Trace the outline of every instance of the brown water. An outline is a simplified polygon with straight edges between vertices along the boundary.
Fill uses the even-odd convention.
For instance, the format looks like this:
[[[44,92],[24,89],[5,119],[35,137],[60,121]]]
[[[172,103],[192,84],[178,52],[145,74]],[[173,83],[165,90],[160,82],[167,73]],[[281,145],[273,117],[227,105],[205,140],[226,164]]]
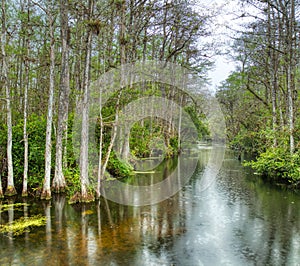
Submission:
[[[22,236],[14,237],[7,235],[0,235],[0,265],[182,265],[186,266],[201,265],[300,265],[300,196],[264,183],[261,179],[244,169],[231,152],[227,152],[220,172],[215,182],[203,193],[200,184],[209,150],[204,150],[199,153],[199,168],[188,184],[174,196],[156,205],[141,207],[124,206],[102,199],[98,202],[83,206],[70,206],[63,197],[54,198],[51,203],[28,200],[30,206],[17,208],[1,213],[0,221],[1,225],[20,216],[29,216],[40,213],[48,217],[46,226],[34,229]],[[140,182],[148,180],[147,176],[141,176]],[[168,162],[164,167],[173,168],[172,163]],[[163,175],[164,171],[151,177],[155,179],[159,174]]]

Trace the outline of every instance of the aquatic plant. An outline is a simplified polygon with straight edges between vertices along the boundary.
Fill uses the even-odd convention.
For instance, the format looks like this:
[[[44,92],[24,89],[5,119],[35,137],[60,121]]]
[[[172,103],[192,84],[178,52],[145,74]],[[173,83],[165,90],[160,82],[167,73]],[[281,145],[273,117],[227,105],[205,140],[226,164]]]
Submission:
[[[13,211],[20,210],[19,208],[23,206],[29,206],[29,204],[25,203],[16,203],[14,204],[6,204],[0,205],[0,213],[7,211],[13,208],[15,210]]]
[[[11,233],[15,236],[17,236],[21,235],[26,232],[30,232],[30,228],[42,226],[46,224],[46,217],[41,215],[34,215],[36,216],[26,217],[22,217],[10,223],[4,225],[0,225],[0,233]]]

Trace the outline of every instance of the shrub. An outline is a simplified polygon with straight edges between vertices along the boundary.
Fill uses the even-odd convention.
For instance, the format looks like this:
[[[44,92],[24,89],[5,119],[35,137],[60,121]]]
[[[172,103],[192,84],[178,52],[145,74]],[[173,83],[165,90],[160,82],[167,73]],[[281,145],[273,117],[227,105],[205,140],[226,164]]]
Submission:
[[[35,115],[31,115],[28,119],[27,125],[28,139],[29,144],[28,163],[28,185],[30,188],[41,186],[44,175],[44,162],[45,144],[46,118]],[[13,162],[15,183],[16,187],[21,187],[23,182],[24,160],[24,149],[23,128],[24,120],[19,120],[16,125],[13,126]],[[1,149],[6,149],[7,135],[7,128],[4,126],[0,132],[0,143]]]
[[[118,159],[115,153],[113,152],[112,151],[107,167],[107,171],[113,176],[119,178],[124,178],[129,176],[133,174],[133,167],[128,163]]]
[[[260,154],[256,161],[252,161],[244,163],[245,166],[250,166],[260,174],[276,180],[282,181],[286,181],[290,183],[296,183],[300,181],[300,156],[299,152],[292,154],[286,149],[277,147],[278,148],[270,148],[266,150],[266,152]]]

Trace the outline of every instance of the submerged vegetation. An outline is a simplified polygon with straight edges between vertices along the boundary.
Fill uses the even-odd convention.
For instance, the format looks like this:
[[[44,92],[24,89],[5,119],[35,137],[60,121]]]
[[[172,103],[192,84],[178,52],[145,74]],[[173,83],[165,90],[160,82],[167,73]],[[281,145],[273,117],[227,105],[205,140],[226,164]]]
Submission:
[[[3,212],[5,212],[11,209],[15,210],[14,211],[19,209],[20,207],[29,206],[29,204],[25,203],[16,203],[12,204],[1,204],[0,207],[0,215]]]
[[[41,215],[34,215],[36,216],[26,217],[22,217],[9,223],[4,225],[0,225],[0,233],[4,234],[8,234],[10,233],[14,235],[12,236],[18,236],[23,234],[26,232],[30,232],[30,229],[34,227],[44,226],[46,223],[46,217],[45,217]]]

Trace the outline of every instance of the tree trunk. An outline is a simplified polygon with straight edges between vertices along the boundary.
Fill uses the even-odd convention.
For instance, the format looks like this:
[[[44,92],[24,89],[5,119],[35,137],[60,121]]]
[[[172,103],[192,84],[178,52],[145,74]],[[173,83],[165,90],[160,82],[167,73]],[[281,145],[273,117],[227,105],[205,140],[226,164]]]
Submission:
[[[102,171],[102,158],[103,138],[103,126],[104,128],[102,113],[102,107],[101,103],[102,99],[101,95],[100,96],[99,103],[100,111],[99,115],[100,129],[99,150],[98,168],[97,178],[97,182],[96,197],[99,198],[100,198],[101,193],[100,188],[101,190]],[[101,93],[101,91],[99,92]]]
[[[181,137],[182,125],[182,115],[183,101],[184,97],[182,94],[180,97],[180,108],[179,113],[178,130],[178,142],[177,151],[180,155],[181,151],[181,139],[182,135]]]
[[[162,28],[163,34],[162,39],[163,37],[162,43],[163,41],[160,51],[160,56],[159,58],[162,62],[165,58],[165,51],[167,43],[168,37],[167,28],[168,18],[168,14],[169,8],[168,10],[168,5],[167,1],[164,1],[163,14],[163,19],[162,24],[163,30]]]
[[[27,34],[25,42],[26,55],[25,64],[25,77],[24,84],[25,88],[24,93],[24,125],[23,129],[24,149],[24,164],[23,183],[22,196],[24,197],[28,196],[27,186],[28,182],[28,137],[27,128],[28,106],[28,100],[29,78],[29,64],[30,64],[28,59],[29,55],[30,44],[29,42],[28,29],[30,17],[30,11],[29,9],[30,1],[27,1],[27,15],[26,28]]]
[[[101,173],[102,173],[102,177],[103,179],[106,169],[110,156],[117,134],[118,115],[119,109],[119,105],[121,94],[120,92],[119,94],[117,103],[115,119],[112,131],[110,143],[103,163]]]
[[[80,169],[81,191],[81,202],[88,202],[94,200],[92,195],[88,191],[89,180],[88,173],[88,163],[89,165],[88,156],[89,130],[89,90],[90,72],[90,68],[92,36],[92,29],[89,28],[87,33],[86,44],[86,54],[84,76],[83,96],[82,105],[82,121],[81,134],[80,157]],[[94,5],[94,0],[89,0],[89,18],[93,17],[92,16]]]
[[[120,36],[119,42],[120,50],[120,60],[121,66],[127,63],[126,56],[126,48],[128,40],[127,41],[126,34],[126,1],[122,0],[122,3],[120,13],[120,30],[119,34]],[[125,160],[127,160],[129,156],[129,150],[130,152],[129,145],[129,141],[130,133],[127,133],[127,131],[125,127],[123,142],[122,141],[123,144],[121,148],[121,158]],[[124,82],[125,78],[123,71],[122,70],[121,77],[121,89],[123,89]],[[113,132],[112,136],[113,140],[115,137]]]
[[[2,171],[0,168],[0,199],[4,198],[2,184],[2,176],[1,173],[2,175]],[[1,215],[0,218],[1,220]]]
[[[294,133],[294,113],[293,100],[293,96],[291,80],[291,68],[292,67],[288,66],[287,77],[287,81],[288,99],[288,117],[289,129],[290,147],[290,153],[293,154],[295,149],[294,138],[293,131]]]
[[[116,107],[115,120],[113,124],[111,135],[111,139],[105,156],[104,161],[102,165],[101,171],[101,175],[100,179],[103,179],[106,169],[107,165],[109,161],[110,155],[112,151],[113,147],[117,134],[117,128],[119,120],[119,114],[120,102],[122,94],[122,90],[118,93]]]
[[[66,136],[68,117],[68,110],[70,89],[69,78],[69,38],[68,15],[68,5],[65,0],[60,0],[60,10],[61,30],[62,52],[61,67],[60,86],[59,105],[58,122],[57,133],[56,150],[56,154],[55,173],[52,185],[53,190],[57,193],[64,191],[66,186],[65,178],[63,172],[63,164],[64,136]]]
[[[51,197],[50,181],[51,175],[51,155],[52,143],[51,139],[52,131],[53,109],[54,90],[55,82],[54,70],[55,68],[55,53],[54,24],[54,19],[52,15],[48,14],[49,25],[50,35],[50,63],[49,86],[49,92],[48,107],[47,116],[46,135],[45,158],[45,174],[42,194],[41,197],[43,199],[50,199]]]
[[[6,42],[6,1],[2,0],[2,28],[1,41],[2,63],[2,80],[3,88],[5,89],[6,97],[7,120],[7,165],[8,169],[7,184],[7,188],[5,194],[11,196],[17,194],[14,185],[13,167],[12,152],[12,119],[11,100],[10,91],[8,81],[8,72],[6,52],[5,50]]]
[[[295,58],[296,54],[295,53],[296,47],[294,47],[294,38],[296,38],[295,25],[296,25],[295,18],[295,0],[292,0],[289,6],[289,16],[286,17],[287,41],[286,39],[287,44],[286,65],[286,75],[287,97],[288,97],[287,101],[288,105],[287,107],[289,131],[290,149],[290,153],[293,154],[295,149],[294,136],[294,94],[295,82],[294,78],[295,66]]]
[[[127,44],[126,35],[126,0],[122,0],[121,4],[120,17],[120,32],[119,36],[120,54],[120,61],[121,65],[125,64],[126,62],[126,42]]]
[[[276,55],[277,51],[275,51],[275,45],[274,31],[274,27],[272,27],[272,23],[274,19],[274,15],[271,19],[271,7],[269,2],[268,5],[268,52],[267,52],[269,56],[268,61],[268,65],[270,73],[271,71],[270,80],[268,81],[270,92],[271,92],[272,114],[272,129],[274,134],[273,147],[277,147],[277,139],[275,135],[277,128],[277,87],[278,89],[277,82],[277,72],[276,63],[277,65]]]

